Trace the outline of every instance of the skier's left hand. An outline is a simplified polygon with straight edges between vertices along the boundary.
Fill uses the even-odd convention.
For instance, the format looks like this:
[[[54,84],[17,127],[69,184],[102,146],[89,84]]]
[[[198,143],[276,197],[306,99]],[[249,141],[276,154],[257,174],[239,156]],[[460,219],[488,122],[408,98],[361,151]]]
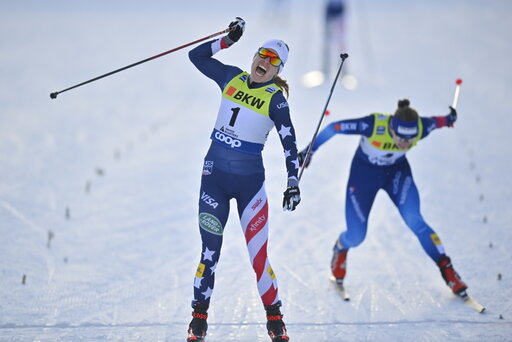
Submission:
[[[291,211],[295,210],[297,206],[300,202],[301,200],[300,195],[300,191],[298,186],[288,186],[288,187],[284,193],[283,200],[283,210],[287,211]]]
[[[456,122],[457,118],[457,113],[456,109],[451,106],[449,107],[451,112],[447,115],[446,116],[447,126],[449,127],[453,127],[453,124]]]

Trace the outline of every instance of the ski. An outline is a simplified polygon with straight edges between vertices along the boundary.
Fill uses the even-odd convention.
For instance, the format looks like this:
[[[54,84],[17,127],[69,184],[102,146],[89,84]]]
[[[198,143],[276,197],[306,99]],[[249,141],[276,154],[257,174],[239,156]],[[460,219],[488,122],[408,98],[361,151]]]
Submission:
[[[474,297],[469,296],[465,291],[461,294],[456,295],[461,299],[462,299],[465,304],[470,307],[474,310],[479,313],[483,313],[486,309],[485,307],[478,302],[473,298]]]
[[[344,285],[343,284],[343,279],[337,279],[332,276],[330,278],[335,287],[337,291],[345,302],[350,300],[350,297]]]

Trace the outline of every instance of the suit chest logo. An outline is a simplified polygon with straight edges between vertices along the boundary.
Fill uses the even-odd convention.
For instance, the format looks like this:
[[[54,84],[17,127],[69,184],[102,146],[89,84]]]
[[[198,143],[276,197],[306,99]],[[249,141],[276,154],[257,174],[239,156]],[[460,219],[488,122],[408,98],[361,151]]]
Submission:
[[[225,94],[228,96],[232,97],[240,102],[244,103],[251,107],[256,107],[257,109],[261,109],[263,105],[264,105],[266,101],[253,95],[248,94],[243,91],[239,90],[232,86],[231,87],[230,85]]]
[[[376,140],[371,140],[371,144],[375,147],[379,149],[389,151],[387,150],[398,151],[400,150],[397,145],[393,142],[383,142]]]

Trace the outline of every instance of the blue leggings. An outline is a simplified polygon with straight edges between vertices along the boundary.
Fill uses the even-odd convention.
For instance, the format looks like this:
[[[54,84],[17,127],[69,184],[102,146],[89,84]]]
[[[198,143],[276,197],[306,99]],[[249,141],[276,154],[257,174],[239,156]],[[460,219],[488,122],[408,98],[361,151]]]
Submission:
[[[437,263],[441,256],[445,254],[443,246],[439,238],[432,228],[426,223],[420,212],[420,203],[418,191],[413,179],[410,167],[407,159],[395,165],[387,166],[378,166],[372,165],[356,156],[352,162],[346,195],[346,217],[347,231],[343,232],[339,238],[342,248],[346,249],[357,246],[364,241],[367,231],[369,214],[377,193],[379,189],[384,189],[398,209],[406,224],[418,238],[423,248],[432,260]]]
[[[209,302],[214,288],[215,274],[219,259],[223,238],[223,231],[229,216],[230,204],[230,199],[234,198],[237,202],[238,212],[251,263],[256,276],[257,286],[263,305],[272,305],[279,301],[277,279],[272,270],[267,254],[267,246],[269,226],[268,221],[268,203],[264,185],[264,171],[250,174],[239,174],[220,169],[215,166],[220,160],[206,160],[201,183],[199,203],[199,225],[202,242],[202,251],[200,260],[194,280],[194,302]],[[236,161],[227,163],[237,169],[257,170],[263,167],[253,167],[250,162],[245,161],[241,163]]]

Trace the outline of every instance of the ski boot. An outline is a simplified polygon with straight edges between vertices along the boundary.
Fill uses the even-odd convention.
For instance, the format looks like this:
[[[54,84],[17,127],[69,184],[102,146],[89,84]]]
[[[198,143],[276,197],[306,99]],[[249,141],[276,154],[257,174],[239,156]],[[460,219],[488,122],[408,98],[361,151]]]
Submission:
[[[266,313],[267,317],[267,330],[272,342],[285,342],[289,341],[289,337],[288,337],[285,325],[282,319],[283,317],[280,311],[281,302],[279,300],[276,304],[265,306]]]
[[[348,249],[342,249],[340,244],[339,239],[333,248],[333,256],[331,262],[331,268],[332,274],[338,286],[343,286],[343,281],[346,275],[346,261]]]
[[[453,293],[463,298],[467,297],[466,289],[467,291],[467,285],[463,282],[458,274],[454,269],[451,260],[448,256],[444,255],[437,263],[440,269],[442,276],[446,283],[451,289]]]
[[[189,325],[187,341],[195,341],[200,342],[204,341],[204,340],[208,326],[207,323],[207,311],[210,303],[204,303],[196,302],[192,305],[194,310],[192,313],[193,318]]]

